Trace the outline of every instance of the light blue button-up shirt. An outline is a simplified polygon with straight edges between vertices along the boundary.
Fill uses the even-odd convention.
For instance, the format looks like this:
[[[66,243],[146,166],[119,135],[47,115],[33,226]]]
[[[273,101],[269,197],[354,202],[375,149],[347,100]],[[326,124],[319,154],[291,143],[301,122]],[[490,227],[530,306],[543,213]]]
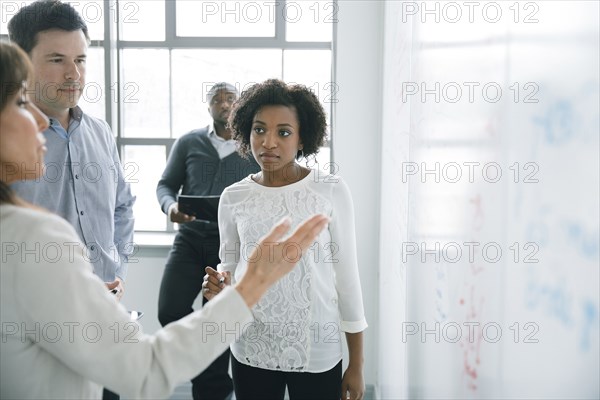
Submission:
[[[40,179],[16,182],[12,186],[18,195],[29,202],[43,207],[63,217],[73,226],[86,247],[86,259],[90,261],[94,268],[94,272],[105,282],[113,281],[117,277],[125,280],[127,268],[127,258],[134,250],[133,238],[134,222],[132,209],[135,199],[124,177],[114,138],[110,128],[106,122],[83,113],[78,106],[70,110],[71,114],[68,130],[64,129],[57,120],[50,118],[50,127],[44,133],[48,150],[45,157],[45,171]]]

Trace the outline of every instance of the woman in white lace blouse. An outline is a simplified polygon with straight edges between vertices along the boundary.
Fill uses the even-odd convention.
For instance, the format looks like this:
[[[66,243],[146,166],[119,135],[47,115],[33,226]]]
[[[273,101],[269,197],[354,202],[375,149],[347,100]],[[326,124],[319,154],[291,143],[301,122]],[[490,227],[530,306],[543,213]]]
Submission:
[[[289,215],[294,226],[313,213],[323,213],[331,218],[329,225],[303,255],[296,269],[271,288],[252,310],[254,322],[244,327],[242,338],[232,345],[232,368],[235,392],[237,400],[256,399],[283,399],[286,385],[291,399],[337,399],[344,398],[361,399],[364,395],[362,333],[367,326],[364,315],[356,252],[353,205],[348,188],[339,176],[327,176],[298,164],[296,159],[316,154],[325,139],[326,123],[325,113],[316,96],[303,85],[288,85],[278,80],[268,80],[245,91],[235,105],[230,118],[231,128],[243,154],[252,154],[261,167],[261,171],[227,188],[222,194],[219,209],[219,225],[221,244],[219,272],[207,268],[204,286],[205,297],[211,298],[229,283],[239,281],[246,272],[246,261],[259,239],[275,221]],[[345,332],[349,350],[349,365],[342,377],[342,349],[341,332]],[[291,258],[299,252],[295,246],[289,246],[288,252]]]

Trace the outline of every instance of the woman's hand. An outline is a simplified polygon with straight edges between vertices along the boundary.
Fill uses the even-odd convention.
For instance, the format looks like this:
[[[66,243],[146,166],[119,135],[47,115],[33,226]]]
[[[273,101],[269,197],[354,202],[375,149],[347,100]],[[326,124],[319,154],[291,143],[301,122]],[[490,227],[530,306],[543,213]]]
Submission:
[[[204,296],[207,300],[211,300],[215,296],[226,286],[231,284],[231,280],[230,273],[226,271],[221,273],[211,267],[206,267],[205,270],[206,273],[204,277],[204,281],[202,285],[202,291]]]
[[[363,357],[363,332],[350,333],[346,331],[346,341],[348,346],[349,360],[348,367],[344,373],[342,381],[342,400],[350,399],[353,400],[360,400],[364,398],[365,387],[363,373],[364,358]]]
[[[348,400],[346,399],[357,400],[362,400],[364,396],[365,389],[365,385],[363,376],[362,367],[358,366],[349,365],[343,375],[342,384],[342,400]]]
[[[290,228],[291,222],[288,217],[278,224],[265,236],[261,240],[248,259],[248,268],[242,279],[235,287],[250,308],[255,304],[271,285],[292,270],[303,254],[313,243],[318,234],[323,230],[329,221],[328,217],[322,214],[318,214],[303,222],[286,241],[279,241]]]

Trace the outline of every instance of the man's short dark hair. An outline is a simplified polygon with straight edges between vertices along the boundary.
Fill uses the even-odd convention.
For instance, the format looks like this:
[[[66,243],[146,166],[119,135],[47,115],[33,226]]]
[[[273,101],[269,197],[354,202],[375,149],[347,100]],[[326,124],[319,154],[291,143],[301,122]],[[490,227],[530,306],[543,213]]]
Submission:
[[[30,53],[37,43],[37,34],[49,30],[61,30],[71,32],[81,30],[89,43],[88,29],[85,22],[78,12],[69,4],[56,0],[39,0],[27,6],[22,7],[14,17],[9,21],[8,28],[10,40],[20,46],[25,52]]]

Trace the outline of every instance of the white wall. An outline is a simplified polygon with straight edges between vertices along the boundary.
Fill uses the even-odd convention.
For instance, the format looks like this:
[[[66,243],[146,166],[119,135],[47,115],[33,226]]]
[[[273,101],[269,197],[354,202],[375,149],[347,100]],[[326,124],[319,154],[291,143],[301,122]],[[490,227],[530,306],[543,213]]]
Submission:
[[[335,65],[335,77],[339,90],[333,116],[333,159],[338,168],[338,172],[349,185],[354,201],[359,264],[367,321],[370,327],[366,330],[365,355],[365,380],[368,385],[376,383],[378,323],[378,294],[379,238],[380,215],[379,211],[381,156],[381,70],[381,60],[383,13],[383,2],[375,1],[357,1],[341,0],[339,4]]]
[[[125,294],[122,301],[126,308],[132,310],[143,311],[144,315],[140,321],[145,333],[155,333],[160,327],[158,320],[158,295],[168,249],[165,248],[160,251],[151,251],[156,255],[152,256],[135,256],[138,262],[129,264],[128,275],[125,287]]]
[[[401,339],[402,325],[406,320],[407,312],[407,268],[401,257],[401,243],[407,242],[407,228],[409,219],[408,182],[401,180],[401,164],[410,160],[410,104],[401,101],[401,92],[402,82],[410,81],[411,75],[412,34],[413,25],[411,20],[399,24],[401,2],[385,2],[383,68],[383,86],[381,175],[382,179],[380,200],[381,204],[380,256],[379,271],[379,308],[381,318],[379,322],[377,378],[376,386],[377,398],[384,399],[406,398],[408,393],[407,372],[407,344]]]
[[[133,262],[129,264],[128,276],[125,287],[125,295],[122,300],[125,307],[130,310],[143,311],[144,315],[140,322],[145,333],[152,334],[162,327],[158,320],[158,299],[161,280],[169,249],[167,246],[142,249],[139,254],[134,257],[137,262]],[[201,308],[201,299],[199,296],[193,306],[196,309]]]

